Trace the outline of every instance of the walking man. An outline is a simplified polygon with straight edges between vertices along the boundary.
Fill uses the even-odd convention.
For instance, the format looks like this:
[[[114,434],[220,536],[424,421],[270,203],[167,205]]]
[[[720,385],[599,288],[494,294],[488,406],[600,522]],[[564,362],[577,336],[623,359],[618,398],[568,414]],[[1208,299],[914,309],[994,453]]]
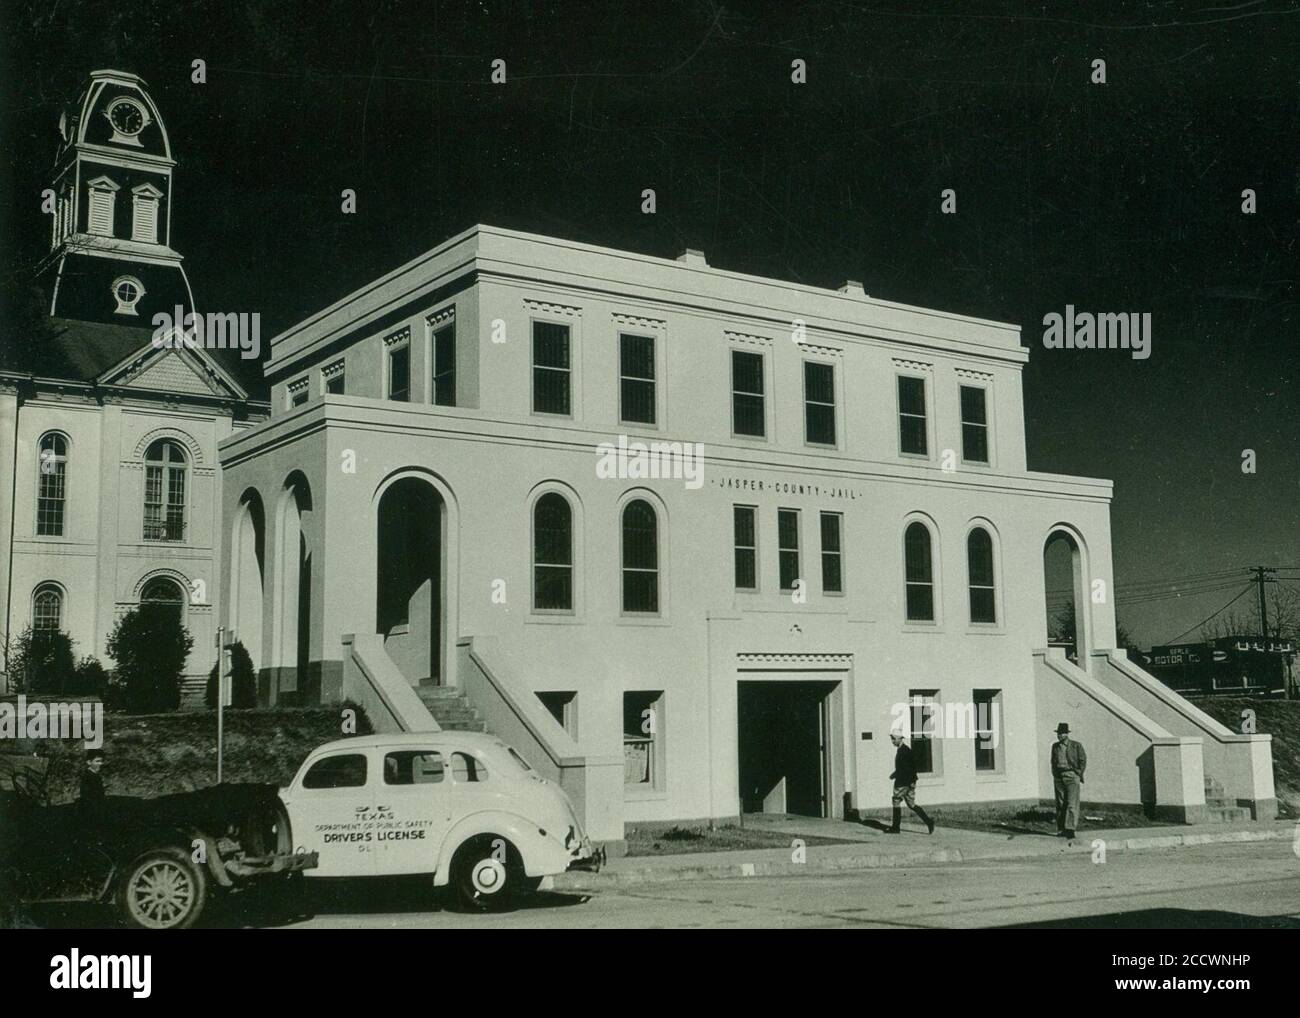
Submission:
[[[1079,817],[1081,791],[1087,759],[1083,745],[1071,739],[1069,724],[1062,722],[1056,727],[1057,741],[1051,748],[1051,767],[1054,783],[1058,835],[1073,840]]]
[[[918,778],[913,748],[906,744],[901,734],[891,733],[890,738],[896,748],[895,763],[895,770],[890,776],[894,781],[892,800],[892,825],[885,833],[896,834],[901,833],[901,803],[905,803],[927,825],[928,833],[932,834],[935,828],[935,824],[922,808],[915,804],[915,787]]]

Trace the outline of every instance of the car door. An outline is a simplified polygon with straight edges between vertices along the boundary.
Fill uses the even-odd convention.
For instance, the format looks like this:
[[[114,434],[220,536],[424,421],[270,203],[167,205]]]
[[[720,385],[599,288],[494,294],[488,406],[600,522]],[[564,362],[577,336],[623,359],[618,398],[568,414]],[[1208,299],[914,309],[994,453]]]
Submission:
[[[438,853],[449,822],[448,778],[445,757],[435,746],[419,747],[385,747],[382,751],[382,804],[387,808],[377,821],[374,861],[378,875],[431,873],[436,869]]]
[[[297,849],[319,852],[319,866],[306,873],[320,877],[356,877],[373,875],[376,839],[380,792],[373,751],[343,749],[321,755],[309,765],[293,787],[286,803]]]

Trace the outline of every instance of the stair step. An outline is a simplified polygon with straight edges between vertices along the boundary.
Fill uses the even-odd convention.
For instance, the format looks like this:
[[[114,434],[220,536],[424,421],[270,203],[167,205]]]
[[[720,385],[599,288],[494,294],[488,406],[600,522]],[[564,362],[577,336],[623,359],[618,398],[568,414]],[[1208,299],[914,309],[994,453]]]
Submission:
[[[1250,811],[1246,808],[1231,806],[1229,807],[1207,807],[1204,817],[1206,822],[1219,823],[1245,823],[1250,821]]]
[[[440,719],[436,719],[441,729],[451,731],[466,731],[483,733],[486,732],[486,724],[482,721],[459,721],[447,722]]]
[[[1205,798],[1205,803],[1207,807],[1214,808],[1238,808],[1235,801],[1224,796],[1212,796],[1207,794]]]
[[[443,686],[431,684],[420,684],[415,687],[417,693],[421,698],[444,699],[457,699],[464,698],[468,695],[461,688],[453,686]]]

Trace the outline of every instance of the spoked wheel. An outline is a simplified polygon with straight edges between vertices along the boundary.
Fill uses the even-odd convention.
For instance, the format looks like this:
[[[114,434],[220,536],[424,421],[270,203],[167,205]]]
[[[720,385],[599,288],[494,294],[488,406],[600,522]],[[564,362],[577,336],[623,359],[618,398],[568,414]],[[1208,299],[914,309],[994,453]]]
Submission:
[[[501,911],[510,907],[523,877],[515,848],[503,839],[491,836],[484,836],[470,840],[458,850],[452,864],[450,878],[457,900],[464,909],[477,912]]]
[[[133,927],[148,929],[186,929],[195,922],[203,909],[206,898],[206,874],[192,862],[188,854],[180,848],[150,850],[137,857],[128,867],[119,891],[119,905],[124,918]]]

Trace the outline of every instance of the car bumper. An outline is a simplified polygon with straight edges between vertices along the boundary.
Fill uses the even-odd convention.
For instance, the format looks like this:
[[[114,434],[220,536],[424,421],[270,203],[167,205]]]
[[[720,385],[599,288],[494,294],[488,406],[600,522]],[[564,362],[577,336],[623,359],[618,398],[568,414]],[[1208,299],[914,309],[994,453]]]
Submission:
[[[567,871],[599,872],[606,862],[606,855],[604,847],[594,848],[588,838],[584,838],[567,867]]]

